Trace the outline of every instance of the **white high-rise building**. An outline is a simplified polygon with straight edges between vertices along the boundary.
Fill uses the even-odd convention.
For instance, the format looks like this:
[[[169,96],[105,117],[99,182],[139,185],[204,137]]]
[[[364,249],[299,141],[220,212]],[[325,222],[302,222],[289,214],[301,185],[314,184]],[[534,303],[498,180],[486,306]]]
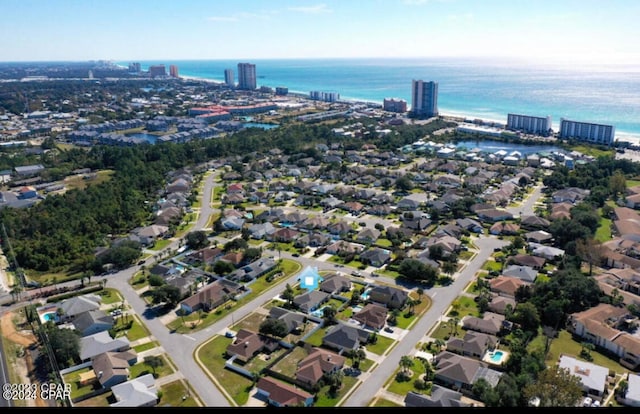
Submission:
[[[572,121],[561,118],[559,134],[559,138],[566,139],[576,139],[593,143],[605,145],[610,145],[614,142],[615,134],[615,127],[611,125],[597,124],[593,123]]]
[[[256,65],[248,63],[238,63],[238,89],[255,90],[257,86]]]
[[[413,115],[421,117],[431,117],[438,116],[437,97],[438,99],[438,83],[433,81],[425,82],[421,80],[412,80],[412,106],[411,111]]]
[[[233,69],[225,69],[224,74],[225,83],[226,85],[231,87],[235,86],[234,73]]]
[[[551,116],[543,117],[513,114],[508,114],[507,129],[514,130],[537,135],[546,136],[550,135],[552,128],[552,120]]]

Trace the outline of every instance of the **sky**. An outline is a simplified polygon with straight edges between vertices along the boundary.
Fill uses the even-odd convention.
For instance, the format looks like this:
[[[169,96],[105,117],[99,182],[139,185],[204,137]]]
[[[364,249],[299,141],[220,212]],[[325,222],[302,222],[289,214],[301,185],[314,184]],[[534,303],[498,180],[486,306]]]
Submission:
[[[504,57],[527,58],[542,62],[551,61],[640,64],[640,1],[632,0],[170,0],[0,0],[0,61],[77,61],[94,60],[135,61],[142,60],[320,58],[393,57]]]

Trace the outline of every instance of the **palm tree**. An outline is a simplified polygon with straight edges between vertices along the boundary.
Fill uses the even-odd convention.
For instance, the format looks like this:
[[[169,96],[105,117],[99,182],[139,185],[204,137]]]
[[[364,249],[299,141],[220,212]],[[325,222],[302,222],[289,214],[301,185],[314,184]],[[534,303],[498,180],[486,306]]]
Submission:
[[[418,301],[421,302],[421,298],[424,293],[424,290],[423,289],[419,287],[416,292],[417,292],[418,296]]]
[[[414,362],[413,359],[409,356],[406,355],[401,357],[399,364],[403,373],[407,375],[410,368],[414,366]]]
[[[459,318],[455,317],[454,317],[450,319],[449,322],[451,329],[451,336],[455,336],[457,333]]]

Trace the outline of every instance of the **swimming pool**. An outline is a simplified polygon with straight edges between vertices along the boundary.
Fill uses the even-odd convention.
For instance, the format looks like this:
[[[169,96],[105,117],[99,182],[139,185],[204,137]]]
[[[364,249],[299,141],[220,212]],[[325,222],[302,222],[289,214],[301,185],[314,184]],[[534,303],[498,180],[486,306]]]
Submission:
[[[360,296],[361,299],[365,301],[368,300],[371,289],[372,290],[371,288],[367,288]]]
[[[491,362],[498,363],[500,363],[504,355],[504,353],[503,352],[498,350],[492,353],[490,358]]]
[[[41,321],[47,323],[45,322],[51,321],[56,322],[57,318],[57,316],[56,312],[48,312],[41,315]]]
[[[321,318],[323,317],[323,311],[326,306],[323,307],[314,311],[310,312],[311,315]]]

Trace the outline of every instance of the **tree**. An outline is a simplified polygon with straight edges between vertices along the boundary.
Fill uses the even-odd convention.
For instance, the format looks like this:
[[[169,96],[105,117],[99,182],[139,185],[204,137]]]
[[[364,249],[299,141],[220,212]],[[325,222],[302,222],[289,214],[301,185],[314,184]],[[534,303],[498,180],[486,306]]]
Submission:
[[[335,398],[342,385],[343,380],[344,378],[344,374],[342,370],[332,371],[331,373],[324,375],[324,379],[327,385],[329,385],[329,395],[333,398]]]
[[[210,242],[205,231],[195,231],[189,232],[186,236],[186,244],[190,249],[197,250],[209,246]]]
[[[359,368],[360,362],[366,359],[366,353],[364,349],[360,348],[356,349],[358,350],[353,350],[350,352],[350,356],[352,360],[352,364],[353,368]]]
[[[568,368],[562,368],[558,366],[554,366],[546,369],[539,373],[538,377],[534,382],[523,389],[523,395],[528,402],[536,398],[540,400],[539,407],[574,407],[582,397],[582,386],[581,379],[577,376],[572,374]]]
[[[523,330],[531,332],[537,332],[538,328],[540,325],[540,318],[537,307],[533,303],[529,302],[523,302],[517,304],[514,312],[511,318],[512,321],[520,325]]]
[[[614,197],[618,195],[624,196],[626,193],[626,180],[625,176],[622,171],[616,170],[613,175],[610,176],[609,181],[609,188]]]
[[[592,274],[594,264],[595,265],[600,265],[602,260],[603,252],[603,247],[601,243],[597,240],[593,238],[586,239],[580,239],[576,241],[576,252],[579,257],[583,260],[589,264],[589,276],[593,275]]]
[[[442,270],[445,274],[450,275],[451,275],[456,272],[457,268],[457,264],[453,262],[449,261],[445,261],[442,265]]]
[[[407,192],[411,191],[414,187],[411,174],[406,174],[396,179],[395,186],[399,191],[403,192]]]
[[[295,294],[293,288],[287,283],[285,287],[285,289],[282,294],[282,298],[287,301],[287,305],[290,307],[293,307],[293,303],[295,296]]]
[[[170,306],[174,306],[180,301],[181,297],[180,289],[174,285],[165,284],[154,289],[150,290],[153,303],[156,304],[165,303]]]
[[[166,283],[165,279],[161,276],[156,274],[151,274],[148,279],[149,283],[149,285],[153,287],[157,287],[165,284]]]
[[[418,287],[416,291],[416,292],[418,295],[418,301],[421,302],[422,294],[423,296],[424,292],[423,288],[419,287]]]
[[[282,338],[288,334],[288,329],[286,323],[282,320],[274,318],[267,318],[260,324],[259,328],[259,332],[266,335],[270,335]]]
[[[327,325],[331,325],[336,323],[336,319],[337,311],[333,306],[325,306],[323,309],[323,318],[325,322]]]
[[[213,267],[213,272],[217,274],[218,275],[225,275],[230,273],[234,271],[235,270],[235,266],[230,262],[223,260],[219,260],[217,261],[216,261]]]
[[[160,356],[153,355],[144,357],[144,363],[153,369],[153,376],[155,377],[157,376],[156,371],[156,369],[164,365],[164,362]]]
[[[416,259],[404,259],[400,264],[398,271],[400,274],[408,279],[415,281],[424,281],[428,284],[434,284],[437,278],[437,271],[432,266],[428,266]]]
[[[399,364],[403,373],[408,376],[408,374],[412,366],[413,367],[414,366],[414,362],[412,357],[405,355],[406,356],[402,356],[399,362]]]
[[[56,360],[60,368],[66,368],[74,365],[80,362],[80,335],[77,330],[67,329],[60,329],[52,322],[47,322],[41,326],[39,332],[42,342],[48,341],[53,352]]]

